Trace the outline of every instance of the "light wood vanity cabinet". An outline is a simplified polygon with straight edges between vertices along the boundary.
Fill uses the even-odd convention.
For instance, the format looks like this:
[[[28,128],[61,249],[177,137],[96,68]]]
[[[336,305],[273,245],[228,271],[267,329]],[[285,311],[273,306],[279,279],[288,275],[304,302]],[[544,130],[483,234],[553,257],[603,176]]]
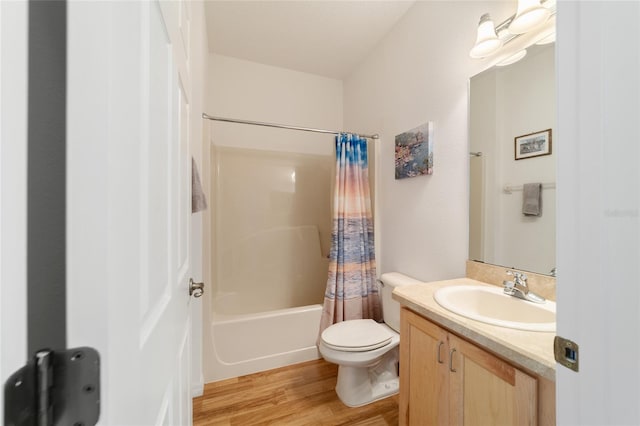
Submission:
[[[537,380],[497,357],[464,340],[408,309],[403,307],[401,313],[400,374],[400,425],[536,425],[538,408],[537,393]]]

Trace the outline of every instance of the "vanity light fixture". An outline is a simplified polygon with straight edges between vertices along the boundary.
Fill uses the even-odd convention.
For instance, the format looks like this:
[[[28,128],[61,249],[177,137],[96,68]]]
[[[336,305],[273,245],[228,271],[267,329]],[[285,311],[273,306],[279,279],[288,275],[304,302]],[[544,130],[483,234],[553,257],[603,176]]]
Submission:
[[[540,39],[534,43],[537,45],[544,45],[549,44],[555,42],[556,38],[556,34],[555,31],[549,31],[542,35]]]
[[[473,58],[482,58],[490,55],[500,49],[504,42],[498,38],[493,21],[488,13],[481,16],[478,28],[476,42],[470,52],[470,56]]]
[[[545,7],[541,5],[540,0],[518,0],[518,5],[516,14],[509,25],[508,29],[513,34],[523,34],[537,27],[546,21],[550,16],[550,11]]]
[[[532,44],[546,44],[555,41],[555,25],[544,25],[556,12],[556,0],[550,0],[542,1],[538,0],[518,0],[517,12],[507,19],[496,26],[488,13],[482,15],[478,27],[476,41],[469,54],[471,58],[480,59],[494,55],[503,49],[510,42],[526,34],[527,40],[525,45],[512,54],[503,51],[503,55],[509,55],[497,65],[503,66],[516,62],[526,56],[526,48]]]
[[[528,50],[524,49],[523,49],[508,57],[500,62],[496,63],[496,66],[505,66],[510,65],[517,62],[526,56]]]

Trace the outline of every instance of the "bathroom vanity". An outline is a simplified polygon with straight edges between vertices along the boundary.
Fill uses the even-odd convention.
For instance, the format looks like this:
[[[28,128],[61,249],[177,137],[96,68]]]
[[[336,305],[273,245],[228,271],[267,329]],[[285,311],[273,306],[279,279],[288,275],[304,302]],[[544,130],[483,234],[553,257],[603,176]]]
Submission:
[[[440,306],[434,299],[434,293],[441,288],[454,285],[471,285],[486,286],[490,284],[469,278],[452,279],[397,288],[392,296],[402,305],[401,318],[400,370],[400,425],[449,424],[453,425],[480,424],[555,425],[555,362],[553,354],[554,332],[526,331],[492,325],[458,315]]]

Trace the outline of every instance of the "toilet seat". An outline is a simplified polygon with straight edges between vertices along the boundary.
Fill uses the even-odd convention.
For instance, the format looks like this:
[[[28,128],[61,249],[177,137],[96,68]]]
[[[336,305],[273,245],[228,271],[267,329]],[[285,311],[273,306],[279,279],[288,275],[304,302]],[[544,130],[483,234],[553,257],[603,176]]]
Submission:
[[[347,352],[364,352],[373,350],[388,345],[392,340],[393,336],[389,328],[370,319],[361,319],[359,320],[349,320],[334,324],[323,331],[321,338],[325,346],[335,350]]]

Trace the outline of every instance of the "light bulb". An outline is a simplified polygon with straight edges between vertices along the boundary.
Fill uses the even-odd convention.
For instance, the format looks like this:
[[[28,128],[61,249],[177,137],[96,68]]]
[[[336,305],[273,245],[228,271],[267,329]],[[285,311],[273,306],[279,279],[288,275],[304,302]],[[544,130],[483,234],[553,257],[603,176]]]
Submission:
[[[544,45],[549,44],[555,42],[556,38],[556,34],[555,29],[550,29],[552,30],[548,31],[541,36],[540,39],[535,42],[536,45]]]
[[[479,23],[476,42],[470,52],[470,56],[473,58],[483,58],[495,52],[501,47],[503,43],[497,36],[494,24],[489,14],[483,14]]]
[[[541,5],[539,0],[518,0],[517,13],[509,25],[509,31],[513,34],[523,34],[545,22],[550,17],[550,11]]]
[[[510,65],[517,62],[526,56],[527,52],[526,48],[508,57],[495,65],[498,66],[505,66]]]

